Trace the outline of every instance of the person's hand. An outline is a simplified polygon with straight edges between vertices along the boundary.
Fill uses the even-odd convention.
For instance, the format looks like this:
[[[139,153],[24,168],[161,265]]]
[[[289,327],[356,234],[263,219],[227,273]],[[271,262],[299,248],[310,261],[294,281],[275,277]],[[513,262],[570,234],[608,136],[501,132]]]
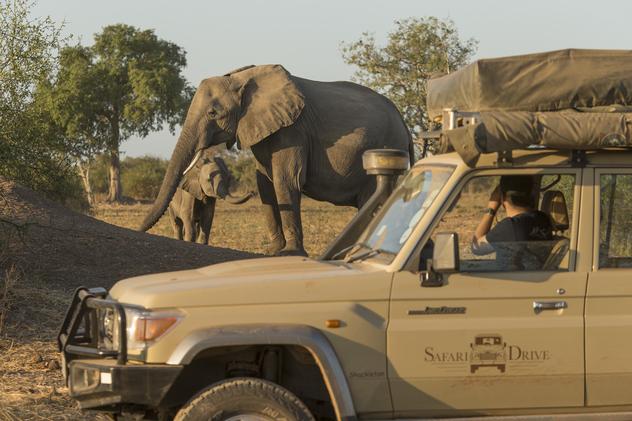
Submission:
[[[496,186],[496,187],[491,194],[489,199],[488,206],[490,208],[496,211],[499,209],[501,200],[500,186]]]

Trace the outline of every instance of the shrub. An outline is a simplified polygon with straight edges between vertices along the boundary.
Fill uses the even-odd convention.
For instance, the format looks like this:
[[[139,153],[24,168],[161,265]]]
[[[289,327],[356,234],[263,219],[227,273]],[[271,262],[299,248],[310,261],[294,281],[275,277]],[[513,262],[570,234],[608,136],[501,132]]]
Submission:
[[[0,3],[0,77],[0,176],[18,183],[74,208],[83,208],[86,204],[71,153],[71,148],[57,126],[52,121],[42,102],[36,94],[36,87],[56,70],[61,28],[49,18],[32,17],[34,2],[24,0]]]
[[[155,199],[158,193],[168,165],[168,160],[156,157],[148,156],[136,158],[126,157],[121,164],[121,179],[123,194],[138,200],[145,199]]]

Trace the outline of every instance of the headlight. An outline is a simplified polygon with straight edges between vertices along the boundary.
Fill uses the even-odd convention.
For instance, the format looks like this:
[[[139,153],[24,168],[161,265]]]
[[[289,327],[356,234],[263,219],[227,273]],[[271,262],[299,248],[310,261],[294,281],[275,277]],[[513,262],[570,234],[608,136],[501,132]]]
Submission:
[[[174,310],[162,311],[149,311],[126,307],[125,310],[127,322],[127,338],[128,354],[139,354],[149,346],[157,341],[177,324],[183,317],[182,313]]]
[[[170,330],[183,318],[183,314],[177,310],[157,311],[151,311],[143,309],[139,307],[128,307],[124,307],[126,319],[127,353],[131,356],[139,356],[150,345],[154,343],[158,340]],[[118,312],[111,308],[102,308],[97,310],[97,314],[99,330],[98,341],[98,346],[100,350],[115,351],[119,349],[120,322]]]
[[[113,308],[100,308],[97,310],[98,328],[98,349],[104,351],[116,351],[119,347],[119,338],[120,326],[118,314]]]

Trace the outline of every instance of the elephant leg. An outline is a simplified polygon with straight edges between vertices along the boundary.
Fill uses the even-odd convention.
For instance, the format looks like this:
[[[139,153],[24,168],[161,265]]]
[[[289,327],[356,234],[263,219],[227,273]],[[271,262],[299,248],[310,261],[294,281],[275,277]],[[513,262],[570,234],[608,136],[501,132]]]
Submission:
[[[265,223],[268,233],[269,246],[266,249],[265,253],[269,255],[276,255],[285,247],[286,243],[285,238],[283,234],[280,214],[274,187],[271,181],[261,172],[257,171],[256,176],[258,190],[263,209]]]
[[[183,227],[184,233],[183,237],[184,241],[193,242],[195,241],[196,231],[194,224],[190,221],[183,221]]]
[[[273,182],[281,220],[282,229],[286,242],[285,248],[281,252],[281,254],[290,255],[306,255],[303,245],[303,237],[300,206],[301,200],[301,187],[305,182],[306,164],[301,147],[289,147],[278,151],[273,154],[272,162],[273,172],[274,173]]]
[[[301,192],[293,189],[284,189],[288,186],[279,186],[277,192],[277,200],[279,204],[280,215],[284,234],[286,241],[286,245],[280,254],[285,255],[307,255],[303,247],[303,240],[301,216],[300,210]]]
[[[200,218],[200,232],[197,241],[197,243],[210,245],[210,235],[214,214],[216,202],[216,198],[209,198],[207,204],[202,207]]]
[[[168,209],[168,214],[170,222],[172,227],[173,233],[173,237],[178,240],[182,240],[183,236],[182,235],[182,224],[181,222],[175,213],[171,206]]]
[[[182,221],[184,233],[184,240],[190,242],[194,242],[196,238],[197,234],[197,229],[194,216],[195,204],[195,198],[187,193],[183,198],[181,207],[180,212],[180,218]]]

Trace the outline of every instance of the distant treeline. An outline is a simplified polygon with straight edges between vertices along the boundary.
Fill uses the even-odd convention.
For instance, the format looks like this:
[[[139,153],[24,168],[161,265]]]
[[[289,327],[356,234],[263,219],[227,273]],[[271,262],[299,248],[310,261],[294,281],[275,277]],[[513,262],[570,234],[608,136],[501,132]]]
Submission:
[[[140,201],[153,200],[157,195],[169,161],[162,158],[151,156],[127,157],[121,160],[121,186],[126,198]],[[233,189],[242,191],[251,190],[256,190],[255,163],[251,153],[243,152],[239,154],[225,152],[221,155],[231,171],[234,178]],[[107,155],[99,155],[89,166],[89,180],[92,192],[97,202],[105,201],[108,193],[109,181],[109,161]]]

